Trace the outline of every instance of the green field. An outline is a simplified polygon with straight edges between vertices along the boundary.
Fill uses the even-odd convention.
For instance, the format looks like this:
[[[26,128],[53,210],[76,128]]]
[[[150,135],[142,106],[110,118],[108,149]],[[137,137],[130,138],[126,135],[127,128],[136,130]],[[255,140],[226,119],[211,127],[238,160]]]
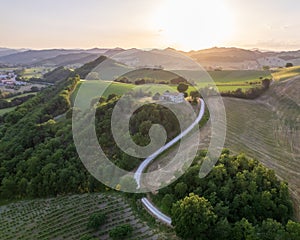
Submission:
[[[270,73],[269,71],[255,70],[223,70],[221,71],[207,71],[207,72],[212,79],[217,83],[227,83],[231,84],[235,83],[237,84],[255,81],[259,81],[262,76],[262,78],[271,77]],[[203,82],[207,82],[207,77],[205,77],[205,73],[202,73],[198,71],[183,70],[174,71],[180,75],[183,74],[189,77],[190,80],[194,80],[199,78],[199,76],[203,75]]]
[[[87,86],[85,92],[86,96],[99,96],[101,95],[97,94],[97,89],[103,89],[107,87],[108,87],[102,96],[107,97],[111,94],[122,95],[135,87],[135,85],[131,84],[127,84],[115,82],[106,81],[98,80],[90,80],[84,81],[86,80],[81,80],[81,82],[77,84],[76,88],[72,94],[70,99],[73,105],[79,89],[82,86],[83,82]],[[80,99],[84,102],[81,103],[86,106],[88,103],[87,102],[87,98]]]
[[[108,233],[114,227],[125,223],[132,225],[134,230],[131,239],[159,239],[159,235],[137,217],[128,203],[118,194],[110,194],[102,193],[100,194],[90,194],[76,195],[44,199],[38,199],[34,200],[17,202],[6,205],[0,207],[0,235],[1,240],[8,240],[25,239],[29,240],[38,239],[74,239],[79,240],[83,235],[88,234],[99,239],[109,239]],[[98,230],[94,231],[87,228],[88,217],[97,212],[105,213],[107,216],[107,222]]]
[[[238,83],[236,84],[242,83],[255,81],[259,81],[260,77],[265,78],[271,78],[270,72],[269,71],[251,70],[223,70],[221,71],[208,71],[209,74],[216,83]]]
[[[15,97],[6,98],[5,100],[9,102],[12,102],[10,101],[16,98],[21,97],[22,97],[30,95],[35,95],[38,93],[36,92],[29,92],[31,93],[26,93],[14,96]]]
[[[197,83],[197,87],[202,88],[216,85],[220,92],[233,91],[240,88],[245,91],[251,88],[261,86],[261,78],[269,78],[273,77],[267,71],[241,70],[234,70],[212,71],[208,72],[211,76],[204,72],[200,73],[196,71],[180,71],[176,71],[177,74],[187,76],[188,80],[195,81],[195,79],[200,79],[201,83]],[[160,70],[145,70],[141,71],[135,71],[127,73],[126,76],[132,82],[136,79],[144,78],[147,79],[154,79],[156,83],[155,85],[147,84],[143,85],[139,85],[129,84],[117,82],[113,82],[105,92],[104,95],[106,97],[110,94],[115,93],[113,94],[121,95],[125,93],[134,88],[138,89],[141,88],[146,92],[150,92],[153,94],[157,93],[162,93],[167,90],[172,91],[177,91],[177,85],[157,84],[160,81],[164,81],[169,80],[177,76],[176,74]],[[103,86],[103,88],[107,87],[111,82],[107,81],[91,80],[85,81],[92,86],[96,83],[95,88],[100,86],[99,84]],[[75,96],[76,96],[80,83],[71,98],[73,102]],[[189,86],[188,93],[196,89]],[[86,94],[96,94],[93,92],[94,88],[90,88],[92,92]],[[210,76],[213,77],[214,83],[211,81]]]
[[[177,92],[177,85],[171,85],[171,86],[164,84],[154,84],[138,85],[116,82],[105,81],[99,80],[82,80],[77,86],[71,96],[71,102],[74,103],[75,98],[77,95],[79,89],[82,85],[83,81],[87,85],[85,94],[88,96],[99,96],[96,91],[99,89],[108,87],[105,91],[103,95],[104,97],[108,97],[110,94],[114,94],[122,96],[124,94],[131,91],[139,91],[140,89],[144,92],[150,92],[154,95],[157,92],[161,94],[167,90]],[[83,98],[82,103],[86,106],[88,100],[85,98]],[[189,92],[196,89],[190,87],[189,88],[187,92]]]
[[[36,78],[40,78],[44,75],[42,74],[46,69],[47,68],[40,67],[37,67],[33,68],[25,68],[23,73],[21,77],[25,79]]]
[[[240,87],[244,92],[250,88],[261,86],[261,80],[264,78],[272,78],[272,77],[269,71],[253,70],[233,70],[211,71],[205,72],[205,71],[179,70],[174,71],[174,73],[161,70],[147,70],[135,71],[125,74],[129,81],[133,82],[138,79],[144,78],[145,79],[154,79],[156,83],[163,81],[168,81],[178,76],[184,76],[188,81],[192,81],[197,83],[197,87],[203,88],[213,86],[211,85],[216,85],[221,92],[228,91],[234,91]],[[155,90],[151,92],[162,92],[155,89]]]
[[[218,83],[217,87],[219,92],[223,92],[234,91],[238,89],[238,88],[242,89],[243,92],[247,91],[249,89],[253,88],[253,85],[219,85]]]

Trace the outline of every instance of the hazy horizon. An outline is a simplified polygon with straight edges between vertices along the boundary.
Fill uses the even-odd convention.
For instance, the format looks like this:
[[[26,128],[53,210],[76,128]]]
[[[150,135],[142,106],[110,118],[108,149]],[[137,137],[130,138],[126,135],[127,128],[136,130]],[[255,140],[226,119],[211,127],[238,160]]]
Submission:
[[[299,28],[300,16],[298,12],[300,3],[292,0],[283,1],[277,0],[273,1],[269,0],[262,1],[256,0],[249,2],[235,0],[187,1],[155,0],[151,1],[91,0],[87,2],[80,0],[63,0],[56,4],[49,0],[40,1],[34,0],[23,1],[19,0],[1,2],[1,8],[4,10],[0,16],[0,29],[2,33],[0,41],[0,46],[17,49],[23,48],[28,49],[69,49],[113,48],[118,47],[126,49],[135,48],[154,48],[163,49],[169,47],[185,51],[204,49],[216,46],[225,47],[232,47],[278,51],[287,50],[300,50],[300,35]]]
[[[251,48],[244,47],[230,46],[214,46],[206,48],[197,49],[185,50],[171,47],[157,48],[156,47],[150,48],[138,48],[134,47],[128,48],[123,48],[118,46],[112,47],[105,47],[97,46],[85,48],[76,47],[74,48],[66,48],[58,47],[53,48],[49,47],[43,48],[28,48],[24,47],[18,48],[12,48],[4,46],[0,46],[0,49],[5,49],[24,50],[55,50],[53,49],[62,50],[82,50],[84,51],[98,48],[99,49],[116,49],[118,48],[126,50],[134,49],[145,50],[155,50],[153,49],[163,50],[168,48],[172,48],[178,51],[189,52],[194,51],[198,51],[215,48],[232,48],[248,50],[254,51],[257,50],[263,52],[269,52],[267,51],[274,52],[293,51],[300,51],[300,47],[296,49],[280,49],[282,50],[275,49],[271,49]]]

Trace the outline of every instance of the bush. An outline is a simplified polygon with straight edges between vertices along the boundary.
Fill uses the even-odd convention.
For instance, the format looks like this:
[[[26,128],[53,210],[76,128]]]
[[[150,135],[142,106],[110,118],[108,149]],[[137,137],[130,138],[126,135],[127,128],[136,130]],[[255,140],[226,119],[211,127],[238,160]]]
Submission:
[[[117,240],[119,239],[123,239],[131,235],[133,231],[133,229],[131,225],[129,224],[123,224],[125,225],[121,225],[114,228],[110,231],[109,232],[109,236],[113,239]]]
[[[95,213],[91,215],[88,222],[87,227],[90,228],[95,229],[95,230],[99,228],[99,227],[105,223],[106,219],[106,215],[103,213]]]

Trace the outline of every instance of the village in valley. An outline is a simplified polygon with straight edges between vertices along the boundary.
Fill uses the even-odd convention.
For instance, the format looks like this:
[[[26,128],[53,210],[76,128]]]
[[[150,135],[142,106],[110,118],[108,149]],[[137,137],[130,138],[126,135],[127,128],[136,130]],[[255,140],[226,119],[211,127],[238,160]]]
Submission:
[[[5,87],[10,88],[14,86],[24,86],[29,84],[23,81],[19,81],[18,82],[16,73],[12,70],[8,70],[6,71],[0,72],[0,86],[7,86]]]

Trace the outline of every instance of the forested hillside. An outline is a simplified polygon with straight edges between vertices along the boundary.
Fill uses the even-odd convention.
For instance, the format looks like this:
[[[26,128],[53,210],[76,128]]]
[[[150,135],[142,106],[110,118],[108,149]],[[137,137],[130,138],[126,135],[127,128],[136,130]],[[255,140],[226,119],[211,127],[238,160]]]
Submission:
[[[59,194],[87,192],[104,189],[103,185],[98,182],[87,173],[77,154],[73,141],[71,116],[72,112],[70,96],[79,80],[79,75],[71,77],[67,80],[57,81],[56,85],[47,88],[23,104],[17,107],[15,111],[5,114],[0,120],[0,193],[2,199],[8,199],[28,197],[37,197],[54,196]],[[127,170],[132,170],[137,167],[141,160],[130,156],[122,152],[114,142],[110,129],[110,122],[112,111],[119,98],[112,93],[107,99],[103,98],[93,103],[96,108],[96,128],[100,145],[115,164]],[[162,106],[150,104],[143,107],[132,116],[130,129],[135,143],[146,146],[150,141],[148,132],[153,123],[158,123],[164,126],[168,134],[168,141],[179,133],[179,126],[175,115],[169,110]],[[63,113],[66,116],[60,117]]]
[[[27,196],[38,197],[73,191],[77,193],[79,188],[78,184],[83,177],[75,177],[83,173],[79,169],[80,163],[76,157],[76,153],[71,144],[71,123],[58,123],[53,120],[54,117],[64,113],[70,108],[69,96],[79,80],[79,77],[73,77],[64,82],[59,85],[50,87],[44,90],[23,104],[16,108],[16,110],[6,114],[1,118],[0,133],[0,164],[1,198],[17,198]]]

